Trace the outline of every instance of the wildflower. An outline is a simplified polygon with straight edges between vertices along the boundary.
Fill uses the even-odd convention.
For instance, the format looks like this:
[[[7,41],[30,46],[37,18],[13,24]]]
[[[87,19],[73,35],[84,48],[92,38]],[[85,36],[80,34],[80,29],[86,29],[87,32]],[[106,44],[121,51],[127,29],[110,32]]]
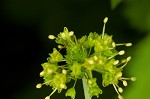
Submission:
[[[45,99],[50,99],[51,95],[53,95],[57,89],[59,94],[63,89],[67,89],[67,90],[66,94],[64,95],[69,96],[73,99],[75,99],[76,92],[75,90],[75,86],[78,79],[85,79],[85,82],[89,88],[88,91],[89,96],[91,99],[94,95],[95,96],[99,97],[99,94],[102,94],[102,90],[100,88],[97,83],[97,79],[93,77],[93,71],[95,71],[101,74],[102,76],[102,83],[103,87],[105,87],[112,84],[117,94],[119,99],[123,99],[123,96],[121,96],[121,92],[122,94],[124,89],[117,84],[121,81],[124,87],[128,85],[127,80],[135,81],[137,79],[134,77],[129,78],[123,77],[123,69],[131,59],[131,56],[129,56],[125,59],[119,60],[115,58],[118,55],[124,55],[126,51],[122,50],[118,51],[117,52],[116,47],[120,46],[124,46],[128,47],[132,46],[132,43],[117,43],[113,40],[112,35],[109,35],[105,33],[105,28],[106,24],[108,21],[108,17],[107,17],[103,20],[104,23],[103,27],[102,34],[99,34],[95,32],[91,32],[87,37],[86,35],[78,39],[75,35],[73,31],[69,31],[65,26],[63,32],[61,32],[56,37],[53,35],[49,35],[48,38],[51,39],[55,39],[56,43],[58,44],[57,48],[53,48],[53,52],[49,54],[49,57],[47,58],[47,62],[41,64],[44,70],[40,72],[40,77],[43,77],[44,81],[44,83],[40,83],[36,85],[36,88],[40,88],[44,85],[46,85],[51,86],[53,90],[50,94],[50,95],[46,96]],[[68,89],[67,88],[67,83],[68,83],[72,80],[76,81],[75,82],[73,86],[73,87]],[[64,55],[60,53],[60,50],[63,49],[64,47],[66,52],[65,55]]]

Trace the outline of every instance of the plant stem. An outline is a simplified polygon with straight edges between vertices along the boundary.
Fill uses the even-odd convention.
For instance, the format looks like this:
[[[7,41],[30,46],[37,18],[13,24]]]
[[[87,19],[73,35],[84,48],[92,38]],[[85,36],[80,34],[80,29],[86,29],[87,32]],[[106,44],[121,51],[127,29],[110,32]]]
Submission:
[[[91,99],[91,98],[88,92],[89,90],[89,88],[87,84],[87,79],[83,77],[82,80],[84,92],[85,99]]]

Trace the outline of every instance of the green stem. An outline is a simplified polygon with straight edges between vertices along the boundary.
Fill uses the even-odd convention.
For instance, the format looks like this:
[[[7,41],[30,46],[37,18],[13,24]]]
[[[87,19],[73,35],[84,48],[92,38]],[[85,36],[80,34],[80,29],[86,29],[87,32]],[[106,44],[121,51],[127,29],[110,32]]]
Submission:
[[[91,98],[88,92],[89,90],[89,88],[87,84],[87,79],[83,77],[82,80],[84,92],[85,99],[91,99]]]

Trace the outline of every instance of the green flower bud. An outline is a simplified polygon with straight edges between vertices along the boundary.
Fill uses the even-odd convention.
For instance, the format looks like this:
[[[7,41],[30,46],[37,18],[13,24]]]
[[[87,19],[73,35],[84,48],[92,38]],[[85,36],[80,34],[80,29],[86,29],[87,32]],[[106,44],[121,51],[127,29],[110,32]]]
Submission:
[[[56,48],[54,48],[53,51],[53,53],[49,54],[51,56],[48,58],[48,62],[49,61],[52,63],[57,63],[63,60],[63,57],[59,51],[58,52]]]
[[[98,99],[100,93],[101,94],[102,94],[102,90],[97,86],[93,87],[90,87],[89,89],[89,93],[91,97],[93,96],[97,96]]]
[[[73,87],[69,89],[68,89],[65,95],[67,96],[65,97],[69,96],[73,99],[75,99],[76,92],[74,87]]]
[[[72,66],[70,66],[71,73],[70,74],[73,78],[78,79],[76,78],[81,78],[82,76],[81,65],[76,62],[74,62]]]

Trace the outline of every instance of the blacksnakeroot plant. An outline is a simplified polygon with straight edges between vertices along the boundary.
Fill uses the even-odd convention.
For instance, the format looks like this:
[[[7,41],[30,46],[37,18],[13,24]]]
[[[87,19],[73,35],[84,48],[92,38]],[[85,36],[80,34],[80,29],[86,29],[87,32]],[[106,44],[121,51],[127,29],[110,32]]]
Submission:
[[[120,46],[122,45],[127,46],[127,47],[132,46],[132,43],[127,43],[117,44],[113,41],[112,36],[106,34],[105,31],[105,27],[107,20],[108,22],[108,17],[107,17],[103,20],[104,24],[102,34],[99,34],[95,32],[94,33],[90,32],[88,36],[83,36],[79,39],[76,38],[73,31],[67,31],[69,30],[65,27],[64,26],[64,31],[57,35],[57,38],[53,35],[49,35],[48,38],[51,39],[55,39],[56,43],[58,43],[58,50],[57,48],[53,48],[53,52],[48,55],[51,55],[47,58],[47,62],[43,63],[42,65],[43,69],[44,70],[40,72],[40,77],[43,77],[44,81],[44,83],[40,83],[36,85],[36,88],[41,88],[43,84],[44,85],[51,86],[53,90],[49,95],[44,98],[46,99],[50,99],[50,98],[57,90],[59,94],[63,89],[67,89],[66,94],[64,95],[72,97],[71,98],[71,99],[75,99],[76,93],[75,86],[78,79],[82,79],[85,98],[86,99],[90,99],[94,96],[100,97],[99,96],[99,94],[102,94],[102,90],[100,88],[97,83],[97,78],[93,77],[92,71],[96,71],[102,75],[102,85],[105,87],[109,85],[113,86],[117,94],[119,99],[123,99],[124,98],[120,95],[123,91],[123,90],[118,84],[120,80],[124,86],[127,86],[127,80],[135,81],[137,79],[134,77],[128,78],[122,77],[122,73],[123,69],[131,59],[131,56],[127,57],[127,58],[120,61],[116,59],[115,59],[117,55],[121,55],[125,54],[125,50],[117,51],[115,47]],[[72,80],[74,80],[74,83],[71,88],[68,89],[66,83],[68,83]],[[66,49],[66,55],[61,55],[60,50],[64,48]],[[61,62],[66,62],[63,64],[57,64]]]

